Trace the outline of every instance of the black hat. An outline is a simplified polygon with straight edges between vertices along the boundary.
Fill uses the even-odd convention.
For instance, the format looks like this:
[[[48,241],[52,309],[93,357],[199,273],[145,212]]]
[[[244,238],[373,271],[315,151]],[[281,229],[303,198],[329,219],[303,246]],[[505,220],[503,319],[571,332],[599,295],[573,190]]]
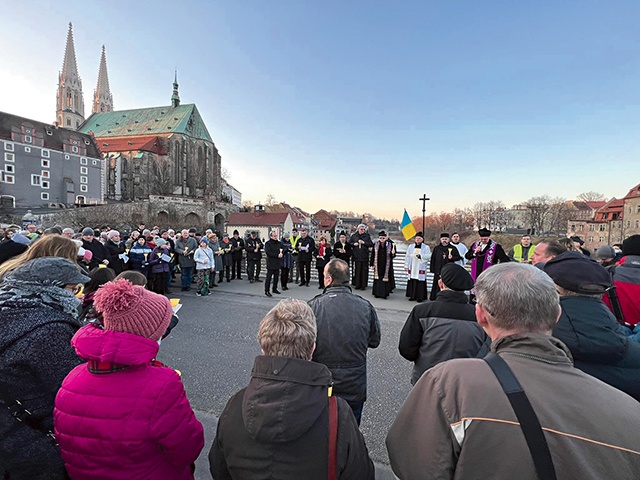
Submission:
[[[381,230],[378,235],[379,236],[387,236],[386,232],[383,230]]]
[[[238,230],[234,230],[233,233],[233,235],[239,235],[239,231]]]
[[[640,235],[636,234],[631,236],[624,240],[622,246],[622,250],[624,255],[640,255]]]
[[[451,290],[460,291],[470,290],[474,285],[473,279],[467,270],[458,264],[454,263],[448,263],[443,266],[441,270],[440,277],[445,286]]]
[[[489,236],[491,235],[491,231],[486,228],[482,228],[478,230],[478,235],[482,237]]]
[[[579,242],[579,243],[581,246],[584,245],[584,242],[580,237],[576,236],[572,236],[574,237],[570,237],[570,240],[574,242]]]
[[[597,294],[602,293],[611,286],[611,279],[608,271],[597,262],[587,257],[580,252],[568,251],[560,254],[546,263],[544,270],[553,280],[555,284],[572,292],[584,294]]]
[[[189,231],[189,233],[196,233],[197,230],[195,228],[191,228],[187,231]]]
[[[440,234],[440,238],[447,237],[445,238],[450,238],[450,234],[445,232],[444,232]]]
[[[416,233],[415,237],[419,237],[424,238],[423,232],[421,231],[420,231]]]
[[[298,229],[294,227],[292,230],[292,231],[297,232],[298,230]]]

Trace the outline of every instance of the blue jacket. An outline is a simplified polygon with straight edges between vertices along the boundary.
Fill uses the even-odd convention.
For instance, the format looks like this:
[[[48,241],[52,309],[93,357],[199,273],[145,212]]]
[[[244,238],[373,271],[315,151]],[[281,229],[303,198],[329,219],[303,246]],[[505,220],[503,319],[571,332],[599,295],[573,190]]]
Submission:
[[[585,297],[561,297],[562,314],[553,331],[553,336],[559,339],[569,348],[574,360],[575,367],[626,393],[640,401],[640,343],[628,338],[630,332],[617,322],[613,314],[600,299]]]

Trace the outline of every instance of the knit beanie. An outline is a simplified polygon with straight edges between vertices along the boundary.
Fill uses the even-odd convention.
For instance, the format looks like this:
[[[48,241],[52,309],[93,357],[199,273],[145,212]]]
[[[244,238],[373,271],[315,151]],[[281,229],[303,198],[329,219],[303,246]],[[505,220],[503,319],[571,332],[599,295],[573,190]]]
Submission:
[[[90,235],[94,235],[95,233],[93,229],[89,227],[85,227],[82,231],[82,236]]]
[[[113,239],[115,236],[119,236],[121,234],[118,231],[114,230],[110,230],[107,234],[107,235],[109,239]]]
[[[640,235],[636,234],[631,236],[624,240],[622,246],[622,250],[624,255],[640,255]]]
[[[173,312],[170,301],[165,297],[147,290],[141,286],[134,285],[126,279],[107,283],[99,288],[94,297],[94,304],[99,312],[103,315],[103,325],[105,330],[109,330],[129,333],[141,336],[156,341],[160,340],[165,332],[170,322]]]

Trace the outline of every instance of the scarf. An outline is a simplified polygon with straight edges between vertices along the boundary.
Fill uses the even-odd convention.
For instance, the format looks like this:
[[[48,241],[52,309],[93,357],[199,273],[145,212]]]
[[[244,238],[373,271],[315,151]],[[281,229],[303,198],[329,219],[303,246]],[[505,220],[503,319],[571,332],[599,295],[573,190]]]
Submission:
[[[326,245],[320,244],[319,247],[318,256],[320,257],[324,257],[325,253],[325,249]]]
[[[11,309],[16,307],[16,305],[25,308],[46,306],[57,310],[61,310],[65,313],[71,315],[74,319],[78,319],[78,307],[81,301],[71,292],[64,289],[64,285],[57,285],[57,282],[42,283],[17,280],[9,276],[0,285],[0,312],[5,309]]]
[[[391,255],[391,242],[385,242],[386,248],[386,258],[385,271],[383,279],[384,282],[388,282],[389,280],[390,259]],[[379,280],[378,263],[378,255],[381,242],[379,241],[375,243],[374,250],[374,280]]]
[[[488,245],[483,254],[484,256],[484,262],[482,270],[484,270],[494,264],[493,262],[497,246],[496,242],[490,240]],[[478,274],[477,267],[477,262],[478,258],[477,257],[472,260],[471,270],[472,278],[475,280]],[[471,250],[475,250],[482,242],[475,242],[472,246]]]

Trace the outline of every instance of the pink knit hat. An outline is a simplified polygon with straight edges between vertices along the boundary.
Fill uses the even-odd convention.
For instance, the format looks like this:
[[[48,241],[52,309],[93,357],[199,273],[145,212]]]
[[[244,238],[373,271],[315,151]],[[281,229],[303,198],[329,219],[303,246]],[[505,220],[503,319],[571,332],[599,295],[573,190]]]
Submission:
[[[116,236],[118,236],[121,234],[116,230],[111,230],[107,233],[107,237],[110,239],[112,239]]]
[[[94,304],[99,312],[103,314],[103,325],[106,330],[110,330],[130,333],[157,341],[163,336],[169,324],[173,313],[170,301],[165,297],[149,291],[140,286],[135,286],[125,278],[114,282],[109,282],[100,287],[94,296]]]

